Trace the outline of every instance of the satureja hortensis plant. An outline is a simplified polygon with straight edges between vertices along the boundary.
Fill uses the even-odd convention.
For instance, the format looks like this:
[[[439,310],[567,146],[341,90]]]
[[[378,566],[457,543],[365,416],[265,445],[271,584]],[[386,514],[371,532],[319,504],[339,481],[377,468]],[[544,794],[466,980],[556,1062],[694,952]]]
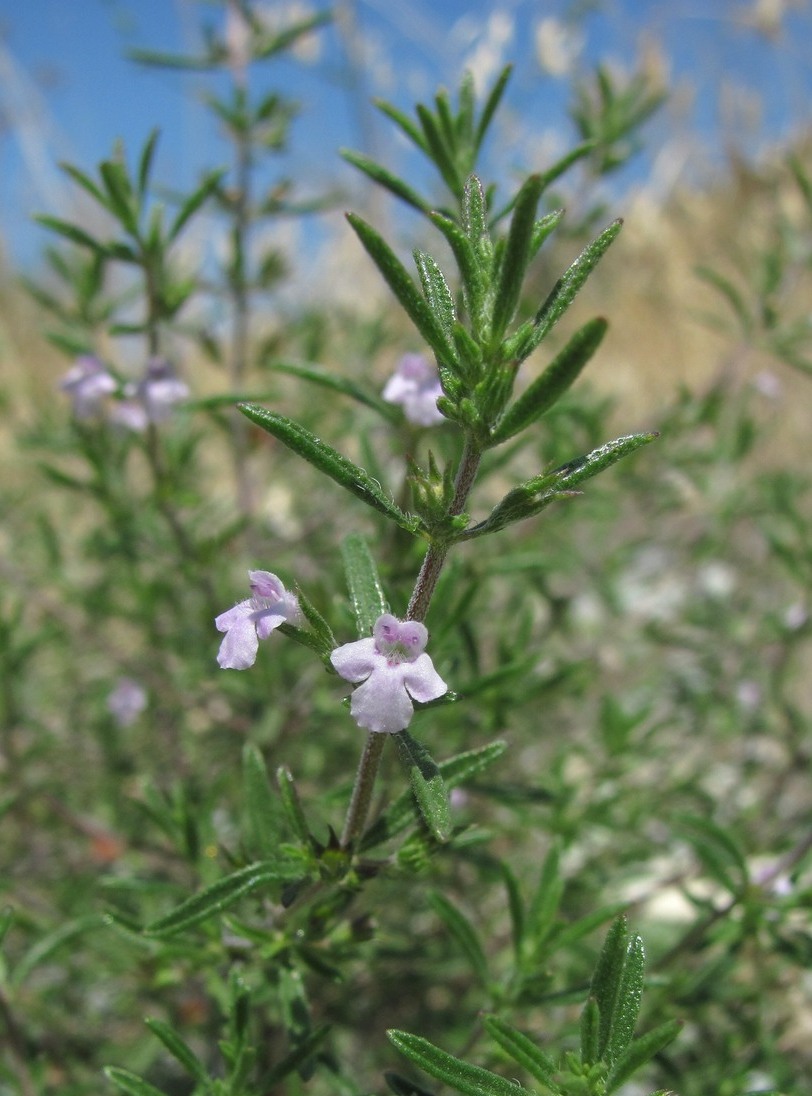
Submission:
[[[321,21],[309,20],[286,33],[269,32],[245,5],[236,5],[242,54],[213,42],[198,67],[230,67],[233,97],[214,104],[234,139],[237,187],[228,186],[227,170],[209,173],[168,221],[149,193],[157,135],[151,136],[132,172],[121,149],[93,177],[71,166],[69,173],[117,227],[111,239],[54,216],[41,220],[79,249],[70,262],[53,250],[51,263],[76,294],[71,308],[38,291],[62,324],[55,341],[76,359],[61,386],[73,405],[76,438],[90,476],[82,482],[52,465],[47,474],[70,489],[87,488],[111,521],[101,552],[119,559],[131,589],[111,581],[101,593],[149,631],[157,650],[167,642],[167,621],[154,615],[155,590],[166,596],[192,650],[203,634],[211,668],[257,675],[286,643],[285,676],[310,660],[329,674],[329,697],[314,714],[320,736],[352,725],[339,757],[349,766],[317,806],[299,794],[295,741],[272,782],[248,725],[242,776],[243,831],[205,862],[191,802],[175,800],[167,824],[203,882],[184,897],[113,901],[104,922],[170,983],[181,967],[206,986],[224,1017],[219,1038],[204,1046],[178,1023],[149,1018],[147,1025],[189,1080],[165,1082],[130,1062],[110,1065],[106,1076],[118,1090],[137,1096],[179,1092],[256,1096],[320,1085],[319,1091],[358,1094],[370,1091],[366,1065],[341,1055],[346,1041],[340,1023],[318,1022],[318,994],[329,995],[336,1020],[355,970],[377,935],[387,936],[387,883],[402,874],[422,878],[436,859],[465,861],[477,839],[456,822],[449,800],[492,766],[507,748],[500,738],[445,757],[442,733],[483,687],[455,653],[464,629],[447,629],[441,647],[432,640],[456,600],[454,559],[492,537],[504,538],[554,504],[575,505],[584,483],[655,439],[654,432],[627,434],[511,482],[512,470],[531,458],[531,438],[601,345],[607,324],[601,317],[580,324],[540,366],[548,340],[621,230],[615,220],[589,241],[538,302],[528,307],[528,270],[565,215],[545,206],[550,189],[571,166],[593,154],[599,141],[587,142],[503,199],[482,173],[479,155],[509,80],[507,69],[478,103],[470,76],[463,78],[455,104],[445,91],[411,117],[384,103],[380,108],[438,172],[447,197],[434,203],[381,164],[349,151],[345,158],[416,211],[443,246],[443,262],[416,248],[413,274],[374,225],[352,212],[347,219],[414,329],[412,347],[381,394],[355,378],[300,363],[278,363],[275,373],[354,400],[408,442],[401,456],[405,487],[396,500],[371,464],[368,439],[362,465],[324,438],[327,430],[286,416],[249,391],[250,296],[272,285],[272,260],[248,270],[248,242],[253,222],[279,209],[251,200],[255,145],[274,149],[293,115],[277,96],[250,101],[248,63],[282,50]],[[389,1030],[392,1045],[428,1082],[390,1070],[385,1083],[397,1095],[427,1096],[438,1083],[468,1096],[511,1096],[524,1092],[577,1096],[616,1093],[676,1036],[680,1024],[672,1017],[635,1036],[644,980],[644,950],[616,904],[588,910],[569,924],[556,919],[562,892],[558,846],[552,840],[530,897],[504,855],[498,870],[510,922],[511,966],[495,974],[474,925],[441,888],[425,894],[424,905],[440,919],[482,991],[466,1046],[446,1047],[442,1032]],[[277,559],[257,531],[246,421],[307,462],[305,473],[351,495],[358,525],[333,546],[342,564],[347,595]],[[200,211],[213,205],[230,221],[232,247],[220,288],[235,321],[231,343],[197,332],[216,360],[228,362],[230,394],[193,401],[173,362],[185,305],[201,287],[174,262],[175,244]],[[197,523],[189,502],[202,495],[194,464],[204,431],[174,442],[164,427],[182,404],[230,438],[240,519],[213,532],[208,513]],[[581,1018],[559,1048],[539,1038],[537,986],[551,957],[611,921],[592,973],[572,994]],[[219,606],[210,569],[225,544],[251,550],[247,587]],[[101,331],[142,340],[145,366],[131,381],[105,356]],[[121,727],[138,718],[146,704],[139,682],[124,678],[109,703]],[[293,685],[277,673],[255,693],[250,709],[259,720]],[[120,300],[105,295],[105,272],[118,263],[137,273]],[[403,762],[401,785],[380,776],[387,751]],[[138,504],[127,503],[132,452],[140,453]],[[359,760],[351,789],[347,741],[357,741]],[[379,1032],[356,1033],[355,1054]],[[363,532],[364,507],[373,512],[374,535]],[[135,559],[135,552],[165,561],[156,569]],[[363,895],[375,887],[375,925]],[[475,617],[465,627],[491,628],[494,621]],[[285,1047],[267,1033],[276,1025],[285,1032]],[[535,1021],[523,1025],[521,1011],[533,1004]],[[484,484],[489,502],[484,514],[477,495]],[[412,949],[422,948],[418,916]],[[509,1063],[497,1073],[494,1051]]]

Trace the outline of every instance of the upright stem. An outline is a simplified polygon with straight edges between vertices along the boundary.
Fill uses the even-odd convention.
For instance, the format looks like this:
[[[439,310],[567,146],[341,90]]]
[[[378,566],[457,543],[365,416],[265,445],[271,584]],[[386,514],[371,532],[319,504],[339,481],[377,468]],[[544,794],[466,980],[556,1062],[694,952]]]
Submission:
[[[407,619],[421,621],[425,619],[432,597],[450,546],[446,544],[433,544],[428,548],[407,609]],[[449,516],[458,516],[463,510],[477,473],[482,455],[480,448],[469,437],[466,442],[457,472],[454,495],[449,511]]]
[[[163,459],[158,430],[154,422],[150,420],[147,425],[145,452],[153,477],[156,503],[167,524],[176,543],[181,563],[186,563],[194,558],[194,546],[170,500],[172,482]],[[145,255],[143,265],[147,303],[146,330],[147,348],[150,359],[159,356],[161,346],[160,309],[157,287],[160,283],[152,257]],[[205,571],[200,579],[210,604],[214,604],[214,589]]]
[[[385,733],[369,732],[357,772],[341,842],[343,849],[351,848],[362,834],[370,808],[374,786],[386,737]],[[421,621],[425,618],[436,584],[449,549],[447,544],[432,544],[427,551],[417,579],[407,612],[407,619]],[[467,438],[456,476],[454,495],[449,510],[449,516],[457,516],[462,512],[478,471],[482,453],[478,445]]]
[[[366,743],[360,760],[349,808],[340,844],[345,849],[353,846],[362,833],[370,807],[375,779],[378,770],[386,736],[384,733],[368,732]]]
[[[245,260],[251,217],[251,196],[250,191],[252,160],[251,149],[251,130],[238,132],[235,138],[236,162],[235,166],[234,235],[235,262],[231,282],[233,313],[232,342],[230,360],[230,381],[234,391],[241,392],[247,371],[249,336],[249,298],[245,272]],[[253,492],[247,463],[248,425],[244,417],[235,411],[231,423],[234,469],[239,510],[243,517],[250,517],[253,511]]]

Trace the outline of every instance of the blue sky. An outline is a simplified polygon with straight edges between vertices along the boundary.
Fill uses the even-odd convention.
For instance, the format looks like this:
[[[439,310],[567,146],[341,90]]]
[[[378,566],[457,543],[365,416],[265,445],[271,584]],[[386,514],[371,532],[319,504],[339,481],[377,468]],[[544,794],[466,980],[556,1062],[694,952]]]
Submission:
[[[568,78],[542,69],[536,36],[542,20],[581,26],[580,66],[600,60],[631,67],[642,53],[657,51],[669,73],[672,103],[649,127],[649,149],[627,173],[626,181],[642,180],[664,144],[681,134],[691,162],[709,164],[734,140],[753,153],[809,126],[808,105],[812,98],[812,17],[808,1],[748,0],[504,0],[500,3],[415,0],[354,0],[356,64],[347,59],[347,38],[331,28],[320,34],[317,60],[282,60],[255,72],[256,87],[280,87],[301,102],[288,170],[312,184],[312,192],[349,178],[336,153],[339,146],[372,146],[388,163],[403,152],[390,146],[391,130],[366,106],[369,95],[381,94],[405,109],[443,83],[452,87],[464,65],[484,72],[510,60],[517,66],[507,99],[512,120],[499,150],[508,169],[537,167],[553,135],[572,140],[565,110],[571,94]],[[190,185],[203,168],[227,162],[227,152],[200,100],[211,78],[143,69],[126,58],[126,49],[137,46],[180,52],[196,47],[201,19],[216,26],[222,17],[219,6],[183,0],[0,0],[0,239],[12,264],[32,266],[47,235],[30,222],[34,211],[63,212],[70,190],[55,165],[65,158],[88,170],[109,154],[118,137],[134,152],[156,124],[162,132],[157,174],[174,188]],[[771,27],[770,14],[784,9],[781,23]],[[328,6],[321,0],[310,0],[316,10]]]

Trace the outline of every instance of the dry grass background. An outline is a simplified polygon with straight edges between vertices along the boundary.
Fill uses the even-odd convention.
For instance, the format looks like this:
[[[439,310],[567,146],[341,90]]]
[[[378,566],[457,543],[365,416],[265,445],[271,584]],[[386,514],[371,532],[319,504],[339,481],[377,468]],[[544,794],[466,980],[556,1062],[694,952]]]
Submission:
[[[796,226],[799,236],[810,232],[793,178],[777,163],[759,168],[731,162],[726,174],[706,189],[679,189],[661,204],[644,188],[619,205],[625,221],[624,231],[582,293],[569,325],[599,313],[610,318],[609,333],[587,374],[591,383],[615,402],[623,426],[651,424],[683,386],[700,393],[723,377],[735,385],[746,385],[765,370],[777,378],[775,401],[782,427],[758,451],[758,460],[771,463],[812,457],[809,424],[810,380],[753,345],[745,345],[734,331],[713,330],[702,317],[712,314],[727,322],[733,319],[725,302],[695,273],[698,265],[715,268],[745,287],[748,265],[768,239],[778,211]],[[69,363],[45,339],[49,319],[22,289],[0,255],[0,451],[7,474],[24,474],[14,438],[20,426],[36,419],[39,409],[58,397],[57,382]],[[318,262],[319,276],[308,278],[310,307],[317,302],[329,312],[332,305],[351,310],[355,299],[359,314],[388,313],[386,323],[392,323],[389,293],[336,212],[337,230]],[[198,395],[218,390],[219,378],[206,363],[187,359],[183,365]],[[354,373],[362,366],[336,343],[334,357],[323,364]],[[808,272],[794,287],[789,309],[802,310],[810,292]],[[574,243],[552,244],[555,269],[562,268],[574,257]],[[264,321],[279,328],[284,343],[284,315]],[[382,384],[389,361],[372,364]],[[354,270],[352,280],[345,277],[348,265]]]

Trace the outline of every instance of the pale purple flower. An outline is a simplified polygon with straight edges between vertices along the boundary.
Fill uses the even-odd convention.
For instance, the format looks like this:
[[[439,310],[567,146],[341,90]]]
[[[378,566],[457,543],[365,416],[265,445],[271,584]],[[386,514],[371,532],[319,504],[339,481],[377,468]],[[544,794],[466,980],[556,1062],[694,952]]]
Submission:
[[[267,639],[274,630],[284,623],[299,624],[301,617],[297,596],[286,591],[284,585],[277,576],[266,571],[248,571],[252,597],[242,602],[218,616],[214,622],[218,630],[226,633],[219,650],[217,661],[221,668],[246,669],[255,663],[260,638]]]
[[[147,706],[147,694],[143,687],[134,679],[127,677],[122,677],[118,681],[116,686],[107,698],[107,707],[117,725],[122,728],[132,726]]]
[[[105,398],[117,389],[117,382],[99,359],[91,355],[82,355],[77,357],[74,364],[60,383],[60,388],[71,398],[74,417],[80,420],[92,418],[100,413]]]
[[[437,407],[437,398],[443,394],[436,367],[422,354],[409,353],[402,356],[393,375],[389,379],[382,393],[382,398],[388,402],[402,406],[407,419],[415,425],[430,426],[444,421],[444,417]]]
[[[156,357],[148,361],[144,375],[138,383],[128,383],[123,390],[124,399],[115,404],[110,413],[111,421],[134,432],[143,432],[150,423],[156,424],[167,420],[171,415],[175,406],[188,398],[190,391],[186,383],[179,379],[173,366],[164,359]]]
[[[352,694],[351,713],[358,725],[374,732],[397,733],[409,726],[413,713],[413,699],[423,703],[442,697],[449,688],[436,671],[430,658],[424,651],[429,634],[423,624],[415,621],[401,622],[391,614],[383,614],[375,623],[372,637],[349,643],[334,650],[330,657],[333,666],[344,679],[354,683],[363,682]]]
[[[123,398],[114,403],[109,412],[109,420],[114,424],[136,433],[143,433],[147,428],[149,421],[146,409],[137,398],[137,385],[128,382],[123,389]]]
[[[149,421],[155,423],[163,421],[170,417],[175,406],[189,398],[190,391],[186,383],[179,379],[173,366],[164,359],[155,357],[148,361],[144,377],[138,385],[136,391],[137,398],[141,401],[146,411]]]

